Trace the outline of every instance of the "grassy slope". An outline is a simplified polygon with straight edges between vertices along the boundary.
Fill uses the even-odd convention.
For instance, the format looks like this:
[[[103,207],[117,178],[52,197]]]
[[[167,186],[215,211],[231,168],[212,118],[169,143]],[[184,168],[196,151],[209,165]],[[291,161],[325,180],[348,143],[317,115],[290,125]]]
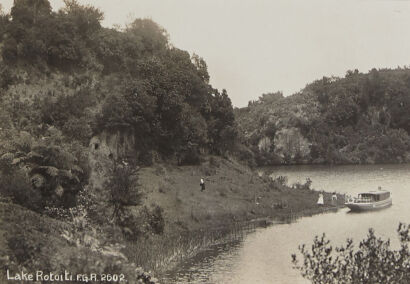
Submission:
[[[230,161],[213,156],[214,162],[205,161],[200,167],[193,166],[173,167],[161,165],[149,168],[145,168],[140,171],[140,184],[145,197],[143,202],[148,205],[155,203],[161,206],[164,210],[168,231],[180,227],[193,229],[199,229],[205,227],[220,226],[230,222],[270,216],[279,217],[298,212],[319,209],[316,204],[318,193],[310,190],[294,189],[282,186],[273,186],[267,177],[260,177],[248,168],[234,161]],[[199,179],[205,176],[206,188],[204,192],[200,192]],[[273,205],[280,203],[288,203],[288,208],[277,209]],[[325,198],[331,198],[327,194]]]

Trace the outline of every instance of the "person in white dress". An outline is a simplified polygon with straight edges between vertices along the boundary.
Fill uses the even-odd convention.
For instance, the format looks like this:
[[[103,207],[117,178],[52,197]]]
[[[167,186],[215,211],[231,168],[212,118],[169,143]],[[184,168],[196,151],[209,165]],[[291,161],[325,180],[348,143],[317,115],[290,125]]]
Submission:
[[[319,205],[324,205],[324,198],[322,193],[319,193],[319,197],[317,203]]]

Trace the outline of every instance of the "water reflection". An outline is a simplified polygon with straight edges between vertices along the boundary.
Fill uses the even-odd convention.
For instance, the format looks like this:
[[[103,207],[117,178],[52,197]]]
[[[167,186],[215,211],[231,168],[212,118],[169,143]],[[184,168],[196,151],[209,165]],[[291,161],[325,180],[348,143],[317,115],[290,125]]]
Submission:
[[[238,261],[239,253],[244,243],[241,241],[237,241],[229,243],[217,245],[212,247],[208,250],[202,252],[195,256],[195,257],[184,262],[179,266],[177,270],[169,272],[163,279],[164,283],[218,283],[218,279],[223,276],[224,279],[228,279],[234,277],[231,275],[234,270],[234,266]],[[218,266],[218,270],[214,269]]]

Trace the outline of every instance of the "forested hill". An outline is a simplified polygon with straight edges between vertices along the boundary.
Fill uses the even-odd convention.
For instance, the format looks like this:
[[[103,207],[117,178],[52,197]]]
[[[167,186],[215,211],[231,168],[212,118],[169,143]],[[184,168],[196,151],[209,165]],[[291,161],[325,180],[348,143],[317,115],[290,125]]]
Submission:
[[[103,134],[107,137],[114,132],[117,138],[127,140],[127,151],[118,152],[114,158],[131,159],[135,162],[146,165],[162,159],[176,159],[181,164],[194,164],[199,162],[199,151],[220,154],[230,148],[235,139],[234,115],[231,102],[225,90],[220,92],[210,86],[206,62],[197,55],[193,55],[172,45],[165,30],[150,19],[136,19],[124,28],[113,29],[102,27],[103,13],[94,7],[80,4],[75,0],[65,1],[66,6],[57,12],[53,11],[48,0],[16,0],[9,14],[1,10],[0,17],[0,154],[3,172],[12,172],[10,168],[28,169],[30,178],[38,177],[38,187],[51,187],[43,190],[43,195],[56,196],[55,189],[60,188],[58,195],[65,197],[66,192],[76,192],[88,180],[88,148],[91,137]]]
[[[400,69],[392,70],[372,70],[366,74],[360,73],[356,70],[347,72],[345,78],[325,77],[308,85],[300,92],[288,97],[283,97],[281,93],[263,94],[258,101],[249,102],[248,107],[236,109],[236,118],[239,125],[242,140],[250,147],[258,165],[311,163],[318,164],[332,164],[393,163],[410,162],[410,69]]]

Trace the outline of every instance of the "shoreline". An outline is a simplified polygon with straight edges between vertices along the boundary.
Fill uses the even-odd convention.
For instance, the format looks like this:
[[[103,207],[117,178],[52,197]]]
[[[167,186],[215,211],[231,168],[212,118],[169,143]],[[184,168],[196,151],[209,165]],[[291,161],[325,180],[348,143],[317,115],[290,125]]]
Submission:
[[[271,168],[292,167],[301,167],[306,166],[310,167],[312,166],[325,167],[329,167],[350,166],[363,166],[392,165],[390,166],[399,165],[410,165],[410,162],[404,162],[396,162],[374,163],[308,163],[286,164],[279,164],[267,165],[255,167],[254,171],[267,169]]]
[[[278,164],[264,165],[255,167],[255,171],[257,169],[273,167],[282,167],[301,166],[327,166],[331,167],[336,166],[352,166],[357,165],[361,166],[370,165],[397,165],[410,164],[410,162],[406,161],[399,161],[395,162],[389,161],[388,162],[384,162],[366,163],[292,163],[288,164],[282,163],[284,164]]]
[[[161,279],[165,277],[169,273],[177,269],[178,266],[199,254],[209,249],[214,246],[231,243],[237,241],[242,241],[247,234],[258,228],[266,228],[277,225],[288,224],[296,221],[301,218],[308,217],[312,217],[316,215],[323,214],[333,213],[346,207],[344,205],[340,206],[325,205],[324,207],[314,207],[307,210],[303,210],[298,212],[294,212],[290,215],[260,217],[253,219],[232,224],[228,224],[225,226],[232,226],[236,227],[239,226],[239,233],[237,230],[234,236],[228,234],[233,234],[230,232],[215,241],[208,244],[183,258],[178,261],[172,262],[171,265],[164,268],[156,272],[157,277]],[[210,228],[209,231],[217,231],[219,228]]]

